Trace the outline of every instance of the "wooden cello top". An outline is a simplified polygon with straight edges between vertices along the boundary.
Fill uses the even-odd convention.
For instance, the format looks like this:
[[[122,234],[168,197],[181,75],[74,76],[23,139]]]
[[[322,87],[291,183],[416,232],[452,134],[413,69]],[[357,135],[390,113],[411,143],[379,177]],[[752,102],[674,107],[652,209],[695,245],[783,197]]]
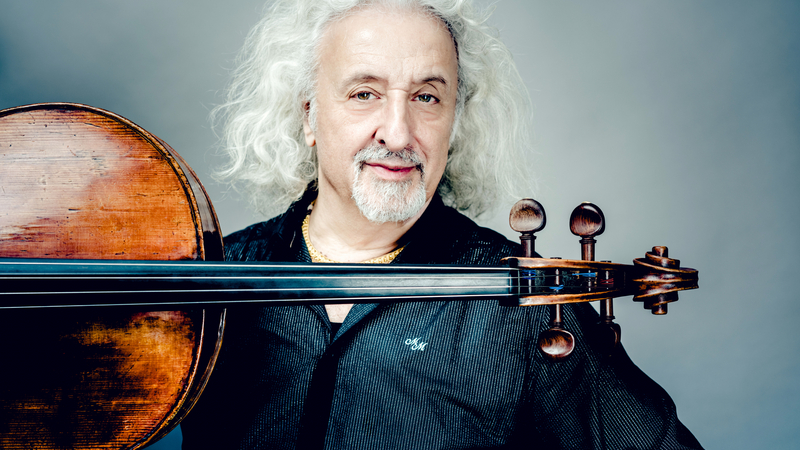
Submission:
[[[113,113],[84,105],[64,103],[30,105],[0,111],[0,144],[3,150],[0,172],[3,188],[0,194],[0,254],[9,257],[90,258],[141,259],[221,259],[221,238],[211,204],[196,177],[181,158],[165,143],[135,124]],[[203,245],[204,239],[215,244]]]

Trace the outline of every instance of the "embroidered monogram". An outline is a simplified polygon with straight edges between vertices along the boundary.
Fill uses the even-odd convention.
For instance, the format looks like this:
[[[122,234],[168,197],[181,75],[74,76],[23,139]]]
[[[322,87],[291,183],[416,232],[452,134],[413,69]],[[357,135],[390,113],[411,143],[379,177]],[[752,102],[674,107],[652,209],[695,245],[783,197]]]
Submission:
[[[419,351],[424,351],[426,346],[429,344],[427,342],[423,342],[422,343],[421,338],[414,338],[413,340],[411,339],[406,339],[405,341],[405,345],[408,345],[412,351],[421,350]]]

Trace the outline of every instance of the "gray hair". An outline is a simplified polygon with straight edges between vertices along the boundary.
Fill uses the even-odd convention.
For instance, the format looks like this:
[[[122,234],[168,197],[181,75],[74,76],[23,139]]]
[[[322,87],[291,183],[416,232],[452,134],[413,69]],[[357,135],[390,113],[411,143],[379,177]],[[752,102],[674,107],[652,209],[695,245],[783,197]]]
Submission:
[[[269,216],[281,212],[302,195],[307,185],[317,179],[316,151],[305,143],[303,128],[306,101],[314,101],[319,42],[329,24],[360,8],[378,5],[418,9],[437,17],[446,25],[456,43],[458,62],[458,86],[456,116],[446,168],[438,189],[446,203],[473,216],[481,214],[495,203],[499,192],[519,196],[516,188],[531,185],[524,157],[530,138],[530,99],[508,49],[496,36],[496,31],[485,23],[487,16],[478,14],[468,0],[275,0],[264,16],[247,37],[227,92],[226,102],[212,110],[212,122],[223,122],[222,145],[230,160],[216,175],[244,188],[256,210]]]

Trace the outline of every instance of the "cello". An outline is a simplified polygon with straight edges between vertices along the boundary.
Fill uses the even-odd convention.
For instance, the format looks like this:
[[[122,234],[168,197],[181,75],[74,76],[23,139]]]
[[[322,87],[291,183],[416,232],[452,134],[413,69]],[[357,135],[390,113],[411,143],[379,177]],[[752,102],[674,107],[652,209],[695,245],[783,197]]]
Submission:
[[[544,208],[532,199],[519,202],[511,212],[511,227],[522,234],[524,256],[507,259],[508,268],[328,265],[221,263],[223,253],[218,221],[202,185],[186,163],[165,142],[118,115],[84,105],[61,103],[32,105],[0,111],[0,184],[0,327],[9,345],[0,352],[10,368],[3,371],[0,390],[0,448],[140,448],[163,437],[189,412],[210,375],[222,341],[226,304],[253,302],[274,305],[366,301],[420,301],[445,298],[495,298],[508,305],[550,305],[552,327],[540,336],[539,349],[554,360],[567,358],[575,341],[560,321],[560,304],[601,300],[600,334],[611,350],[620,340],[619,326],[613,322],[612,297],[633,295],[655,314],[666,313],[666,304],[677,299],[677,291],[697,287],[697,272],[667,257],[666,247],[657,247],[632,265],[594,262],[593,239],[604,230],[603,213],[593,204],[583,204],[574,211],[570,228],[581,237],[582,261],[535,258],[534,234],[545,226]]]

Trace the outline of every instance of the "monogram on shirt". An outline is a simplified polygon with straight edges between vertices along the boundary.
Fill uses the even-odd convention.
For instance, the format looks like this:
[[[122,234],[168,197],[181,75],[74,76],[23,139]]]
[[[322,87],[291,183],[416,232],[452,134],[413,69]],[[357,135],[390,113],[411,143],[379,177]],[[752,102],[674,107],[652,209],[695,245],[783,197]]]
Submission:
[[[418,338],[410,339],[406,339],[405,341],[405,345],[410,346],[411,351],[421,350],[419,351],[424,351],[426,346],[428,345],[428,342],[422,342],[421,338],[417,337]]]

